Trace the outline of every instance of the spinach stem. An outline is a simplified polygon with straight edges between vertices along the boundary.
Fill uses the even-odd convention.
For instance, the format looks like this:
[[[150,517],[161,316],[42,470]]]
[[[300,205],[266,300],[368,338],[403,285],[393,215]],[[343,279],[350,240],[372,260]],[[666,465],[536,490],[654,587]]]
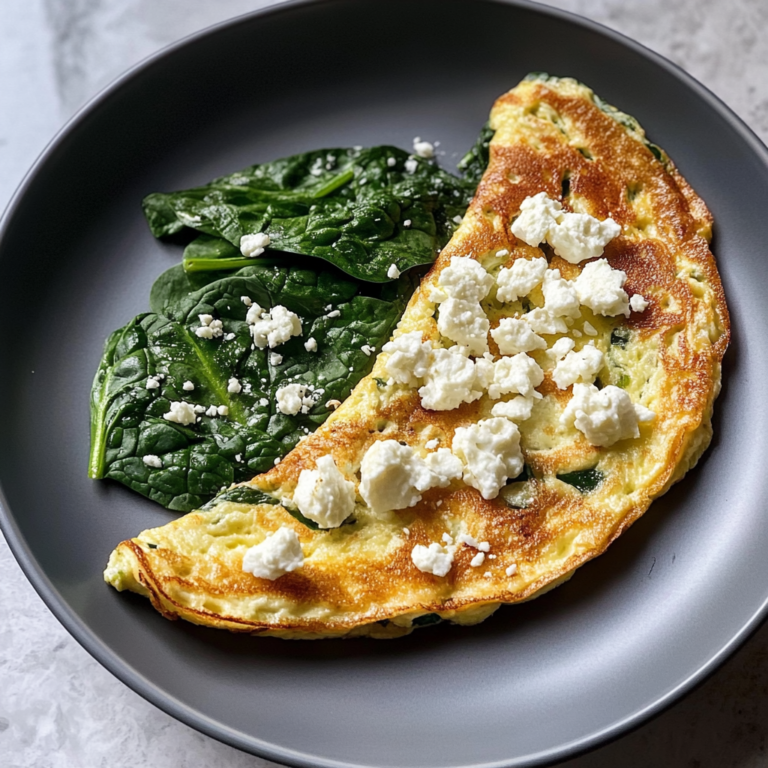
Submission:
[[[327,181],[324,185],[314,192],[312,196],[314,198],[319,198],[324,197],[349,182],[354,178],[354,171],[350,168]]]

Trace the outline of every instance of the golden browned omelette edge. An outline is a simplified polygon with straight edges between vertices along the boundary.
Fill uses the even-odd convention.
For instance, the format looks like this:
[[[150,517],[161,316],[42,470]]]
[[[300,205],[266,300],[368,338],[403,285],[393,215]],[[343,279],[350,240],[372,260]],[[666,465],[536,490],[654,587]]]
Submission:
[[[558,420],[571,395],[553,384],[545,352],[536,353],[546,374],[532,418],[520,423],[521,447],[533,478],[526,480],[524,503],[509,504],[504,494],[488,500],[458,479],[445,488],[431,488],[414,507],[374,516],[358,496],[352,523],[328,530],[310,530],[279,504],[222,503],[122,542],[113,553],[104,578],[119,590],[128,589],[148,597],[163,616],[234,631],[302,638],[365,635],[393,638],[439,618],[470,625],[484,619],[500,605],[536,597],[571,576],[576,568],[598,555],[694,465],[711,440],[711,408],[720,388],[721,361],[729,340],[729,318],[721,283],[709,245],[713,217],[664,152],[650,143],[635,120],[601,101],[589,88],[571,79],[529,78],[497,100],[491,113],[490,163],[462,223],[410,301],[396,333],[422,331],[425,339],[440,344],[430,290],[453,256],[472,256],[492,274],[520,258],[543,253],[512,236],[509,226],[525,198],[544,192],[567,209],[618,222],[622,232],[605,247],[604,259],[627,275],[625,291],[646,296],[648,308],[627,318],[596,316],[584,307],[580,319],[596,330],[593,343],[605,352],[601,382],[619,386],[655,412],[654,422],[641,425],[640,436],[603,448],[590,444],[579,431],[562,427]],[[488,418],[492,404],[486,396],[448,411],[426,411],[415,388],[389,383],[383,353],[373,369],[322,427],[305,439],[274,468],[248,484],[280,499],[290,498],[301,472],[329,453],[348,478],[355,478],[366,450],[377,440],[396,439],[426,455],[426,443],[450,447],[455,429]],[[297,533],[304,553],[304,566],[271,582],[242,571],[243,552],[284,525]],[[490,545],[482,567],[470,565],[478,551],[458,545],[450,571],[443,578],[417,569],[410,556],[415,545],[441,541],[445,533],[455,541],[462,532]],[[557,477],[590,468],[603,479],[587,493]],[[543,252],[566,279],[575,279],[584,265],[567,263],[545,246]],[[487,309],[492,328],[514,308],[494,304],[492,295]],[[625,343],[611,343],[619,327]]]

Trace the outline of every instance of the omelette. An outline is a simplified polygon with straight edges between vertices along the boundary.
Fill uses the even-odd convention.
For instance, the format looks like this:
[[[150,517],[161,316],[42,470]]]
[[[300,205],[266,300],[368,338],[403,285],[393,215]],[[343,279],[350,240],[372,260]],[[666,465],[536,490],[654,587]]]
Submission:
[[[571,79],[535,75],[496,100],[490,116],[490,161],[464,220],[414,294],[393,337],[377,359],[373,370],[315,433],[307,436],[271,470],[226,491],[205,508],[119,544],[111,556],[104,577],[111,586],[145,595],[163,616],[234,631],[294,638],[349,636],[397,637],[441,620],[468,625],[483,621],[501,605],[531,599],[569,579],[578,567],[601,553],[694,465],[710,442],[713,403],[720,389],[721,361],[729,340],[729,316],[711,249],[712,215],[663,150],[651,143],[636,120],[602,101],[588,87]]]

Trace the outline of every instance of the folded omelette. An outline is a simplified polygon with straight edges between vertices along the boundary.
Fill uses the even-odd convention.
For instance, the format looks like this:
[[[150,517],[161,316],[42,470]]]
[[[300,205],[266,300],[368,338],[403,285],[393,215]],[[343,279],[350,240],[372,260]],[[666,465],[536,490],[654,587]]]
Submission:
[[[440,620],[474,625],[503,605],[530,599],[561,583],[618,537],[695,464],[710,441],[713,403],[720,389],[721,361],[729,340],[729,320],[723,290],[709,246],[713,218],[664,152],[649,142],[638,123],[574,80],[532,75],[498,100],[491,111],[490,162],[462,223],[413,296],[391,342],[385,346],[372,371],[326,421],[271,470],[225,492],[205,508],[117,545],[104,576],[115,588],[144,594],[164,617],[235,631],[298,638],[353,636],[395,637]],[[305,397],[317,397],[298,382],[283,394],[279,408],[302,407]]]

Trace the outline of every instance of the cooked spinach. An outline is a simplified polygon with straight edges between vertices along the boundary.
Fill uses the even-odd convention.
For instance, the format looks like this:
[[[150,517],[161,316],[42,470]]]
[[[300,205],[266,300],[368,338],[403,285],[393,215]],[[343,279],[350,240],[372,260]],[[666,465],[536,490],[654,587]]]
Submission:
[[[224,491],[204,504],[200,509],[207,510],[212,508],[220,503],[227,502],[247,504],[268,504],[275,505],[279,503],[278,500],[258,489],[247,486],[235,486]]]
[[[269,250],[307,255],[326,260],[357,279],[375,282],[390,281],[387,273],[393,263],[402,272],[413,267],[431,263],[457,227],[455,219],[464,213],[487,162],[488,128],[484,131],[471,159],[466,165],[466,178],[459,178],[440,169],[437,164],[388,145],[364,149],[334,149],[313,151],[254,166],[217,179],[204,186],[176,192],[149,194],[142,203],[152,233],[157,237],[173,235],[187,229],[201,234],[186,247],[183,265],[188,272],[234,269],[253,264],[253,259],[244,257],[239,250],[241,236],[261,232],[270,235]]]
[[[557,479],[574,487],[582,493],[588,493],[595,490],[601,484],[604,479],[604,473],[594,467],[589,469],[581,470],[556,475]]]
[[[257,264],[188,293],[167,277],[162,313],[143,313],[110,336],[92,388],[90,477],[115,479],[172,510],[185,512],[198,507],[228,486],[269,469],[306,434],[314,430],[329,416],[328,399],[345,399],[355,384],[371,370],[376,354],[366,355],[360,348],[368,344],[377,351],[390,337],[414,285],[405,275],[397,284],[381,286],[377,295],[365,295],[359,282],[346,278],[331,267],[315,269]],[[304,332],[273,350],[284,358],[279,365],[268,349],[253,348],[242,295],[266,308],[281,304],[301,317]],[[291,382],[310,385],[323,392],[306,414],[287,416],[276,410],[275,395],[279,388]],[[196,422],[185,426],[164,419],[172,403],[180,400],[199,407]],[[223,337],[210,339],[196,336],[200,314],[209,314],[223,322]],[[227,415],[206,415],[209,406],[225,406]],[[228,391],[229,378],[236,378],[243,390],[235,394]],[[306,351],[303,343],[311,337],[317,341],[317,352]],[[162,466],[156,467],[144,462],[144,457],[158,457]],[[183,389],[186,381],[195,385],[191,391]],[[147,390],[150,378],[159,385]]]
[[[629,328],[621,326],[613,329],[611,333],[610,341],[611,345],[622,347],[625,347],[631,338],[631,332]]]

